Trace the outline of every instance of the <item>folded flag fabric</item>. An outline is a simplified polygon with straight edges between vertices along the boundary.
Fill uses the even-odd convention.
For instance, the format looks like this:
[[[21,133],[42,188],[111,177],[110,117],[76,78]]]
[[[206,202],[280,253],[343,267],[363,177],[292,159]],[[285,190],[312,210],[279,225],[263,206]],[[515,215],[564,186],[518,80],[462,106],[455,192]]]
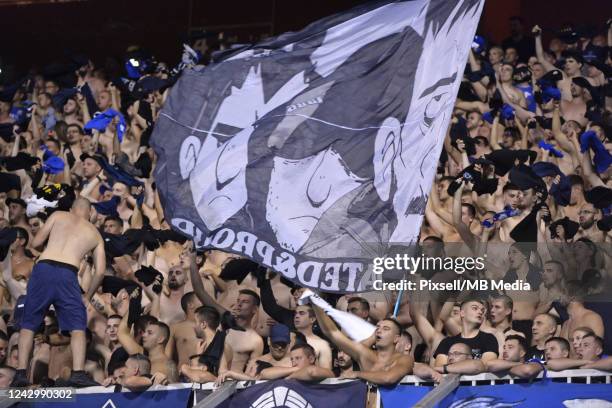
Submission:
[[[115,117],[119,117],[119,122],[117,125],[117,136],[120,142],[122,142],[124,134],[126,130],[126,124],[124,116],[119,112],[111,108],[97,115],[92,119],[86,123],[84,129],[87,130],[92,130],[94,129],[103,132]]]
[[[545,142],[546,141],[542,140],[538,143],[538,145],[541,149],[549,151],[552,155],[559,158],[564,157],[563,153],[560,151],[554,148],[554,146]]]
[[[532,165],[533,171],[540,177],[544,177],[548,176],[555,177],[558,175],[560,179],[558,183],[553,182],[550,188],[549,192],[553,197],[557,205],[565,206],[569,205],[571,197],[571,184],[569,178],[563,173],[560,170],[556,165],[546,162],[537,162]]]
[[[612,156],[598,138],[596,133],[592,130],[585,132],[580,136],[581,153],[585,153],[589,148],[594,152],[593,161],[595,166],[595,170],[600,174],[606,171],[608,167],[612,164]]]
[[[548,103],[551,99],[558,100],[562,99],[561,98],[561,91],[556,87],[552,86],[548,86],[543,89],[542,94],[542,100],[544,103]]]
[[[119,203],[119,197],[114,197],[110,199],[111,200],[94,203],[93,204],[94,207],[99,214],[109,216],[118,216],[117,210],[117,206]]]

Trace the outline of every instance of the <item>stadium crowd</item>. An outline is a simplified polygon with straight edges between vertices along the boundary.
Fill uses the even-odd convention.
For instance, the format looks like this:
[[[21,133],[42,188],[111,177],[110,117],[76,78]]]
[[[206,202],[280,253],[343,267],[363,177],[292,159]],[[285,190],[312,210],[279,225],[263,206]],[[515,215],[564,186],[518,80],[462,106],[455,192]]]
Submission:
[[[0,262],[0,386],[121,386],[138,391],[155,384],[289,378],[312,382],[333,377],[362,379],[377,384],[393,384],[409,373],[437,383],[447,373],[472,374],[490,372],[530,379],[546,369],[593,368],[612,371],[612,308],[609,301],[612,264],[612,154],[611,29],[581,31],[570,25],[560,28],[546,45],[539,26],[529,30],[518,16],[510,20],[511,34],[500,46],[475,37],[425,214],[421,236],[422,250],[433,256],[488,256],[486,271],[459,275],[453,270],[422,271],[417,275],[440,282],[484,278],[528,282],[533,290],[470,294],[447,291],[425,298],[423,292],[401,296],[397,314],[391,318],[399,293],[392,291],[343,295],[315,294],[250,261],[218,250],[195,251],[191,242],[169,228],[152,175],[157,159],[148,142],[169,89],[182,70],[205,60],[213,49],[210,38],[196,38],[175,69],[156,61],[142,50],[130,49],[125,60],[127,74],[115,79],[84,56],[75,56],[67,72],[33,72],[17,83],[4,85],[0,91]],[[345,326],[329,309],[346,312],[371,328],[369,337],[357,340],[350,331],[360,324]]]

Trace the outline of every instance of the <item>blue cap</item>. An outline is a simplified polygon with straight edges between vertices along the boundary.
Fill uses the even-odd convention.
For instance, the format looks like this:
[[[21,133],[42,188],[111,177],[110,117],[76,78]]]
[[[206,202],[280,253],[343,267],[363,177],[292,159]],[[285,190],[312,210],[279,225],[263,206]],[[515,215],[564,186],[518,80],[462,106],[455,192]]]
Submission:
[[[278,323],[270,327],[270,339],[271,343],[283,343],[290,344],[290,332],[289,328],[285,325]]]

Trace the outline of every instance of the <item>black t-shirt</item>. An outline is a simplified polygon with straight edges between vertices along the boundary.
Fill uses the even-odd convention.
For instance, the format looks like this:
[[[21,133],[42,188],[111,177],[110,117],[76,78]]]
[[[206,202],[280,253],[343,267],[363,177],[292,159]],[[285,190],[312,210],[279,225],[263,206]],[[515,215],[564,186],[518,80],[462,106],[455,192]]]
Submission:
[[[472,357],[475,359],[480,359],[485,352],[492,352],[498,355],[499,349],[498,343],[496,337],[491,334],[480,331],[474,338],[463,338],[460,334],[455,336],[445,338],[440,343],[434,354],[434,358],[439,354],[447,355],[451,346],[457,343],[465,343],[472,349]]]
[[[536,345],[532,345],[534,346],[529,347],[526,353],[525,357],[525,361],[535,358],[540,360],[545,361],[545,350],[542,350],[538,349]]]

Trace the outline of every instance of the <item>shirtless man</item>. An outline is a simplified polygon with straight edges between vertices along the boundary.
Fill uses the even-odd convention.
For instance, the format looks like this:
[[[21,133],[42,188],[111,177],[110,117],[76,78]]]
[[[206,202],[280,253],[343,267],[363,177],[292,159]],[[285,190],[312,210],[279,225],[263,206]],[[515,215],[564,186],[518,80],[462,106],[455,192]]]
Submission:
[[[338,376],[343,377],[350,376],[353,371],[354,373],[354,362],[350,355],[345,352],[341,350],[338,350],[336,362],[336,366],[338,370]]]
[[[263,351],[263,340],[257,333],[252,326],[253,319],[260,305],[260,298],[255,292],[247,289],[240,291],[232,313],[238,325],[245,330],[244,332],[235,330],[230,330],[226,339],[233,351],[233,357],[231,367],[232,371],[244,372],[248,364],[253,360],[262,355]]]
[[[230,329],[228,333],[226,339],[227,344],[231,347],[233,354],[230,370],[234,372],[243,373],[251,360],[254,360],[263,354],[263,340],[252,327],[255,314],[256,314],[261,302],[259,296],[251,290],[246,289],[240,291],[237,298],[235,306],[231,312],[237,324],[243,331]],[[195,251],[192,244],[189,249],[190,253],[190,276],[194,291],[203,304],[212,306],[222,315],[230,311],[222,305],[207,292],[206,292],[202,283],[202,279],[199,274],[195,259]]]
[[[561,262],[553,260],[549,260],[544,265],[542,276],[542,284],[539,289],[539,301],[536,313],[548,313],[552,306],[552,303],[561,299],[564,295],[566,291],[565,286],[566,277],[565,276],[565,268]]]
[[[557,371],[570,369],[574,368],[591,367],[602,358],[603,350],[603,342],[602,338],[593,334],[588,334],[581,339],[580,349],[578,353],[578,358],[564,358],[554,359],[545,363],[550,370]]]
[[[579,213],[583,206],[583,205],[587,203],[584,196],[584,183],[581,176],[576,175],[569,175],[568,178],[570,182],[571,186],[571,191],[570,202],[568,206],[563,207],[561,215],[564,215],[574,221],[578,221],[579,217]]]
[[[578,213],[578,217],[579,227],[578,231],[574,237],[575,241],[581,238],[587,238],[594,242],[604,242],[606,234],[597,227],[597,222],[601,217],[601,212],[590,203],[583,204]]]
[[[503,97],[506,103],[518,105],[525,109],[527,108],[527,103],[523,92],[513,84],[513,80],[514,68],[512,64],[507,63],[503,63],[499,72],[499,77],[497,85]]]
[[[197,359],[200,364],[194,366],[186,362],[180,366],[181,373],[194,382],[202,383],[215,381],[219,372],[226,372],[231,362],[233,355],[231,348],[224,340],[224,334],[218,330],[220,322],[220,314],[215,308],[208,306],[199,306],[194,313],[195,321],[193,329],[196,336],[199,342],[198,348],[201,352]],[[219,355],[211,351],[217,351],[213,350],[217,341],[223,341],[223,350]]]
[[[358,342],[353,341],[340,331],[336,325],[326,313],[316,305],[312,305],[318,322],[324,334],[341,350],[347,353],[352,359],[358,363],[361,371],[347,372],[344,378],[357,378],[380,385],[388,385],[395,384],[405,376],[412,372],[414,361],[412,357],[397,352],[395,348],[400,339],[402,328],[394,319],[385,319],[378,321],[375,333],[375,350],[368,347]]]
[[[104,172],[102,171],[102,167],[97,156],[84,153],[79,157],[82,164],[82,174],[83,178],[82,187],[82,192],[88,192],[88,195],[93,199],[98,200],[100,197],[99,186],[103,181]]]
[[[68,163],[72,168],[78,163],[80,163],[80,158],[83,153],[81,146],[81,140],[83,135],[83,131],[81,127],[77,124],[72,123],[68,125],[66,132],[67,136],[67,145],[65,149],[67,152]]]
[[[584,94],[589,89],[590,85],[585,77],[573,77],[570,86],[570,91],[571,99],[568,100],[562,99],[560,104],[563,117],[566,120],[573,120],[577,122],[582,126],[586,126],[588,119],[584,116],[587,110],[587,106]]]
[[[147,352],[151,361],[151,372],[155,375],[163,374],[170,383],[176,382],[178,378],[178,374],[176,368],[176,364],[167,357],[164,351],[170,337],[170,328],[164,323],[158,322],[148,324],[146,331],[142,335],[142,346]]]
[[[347,311],[367,321],[371,322],[369,314],[370,308],[368,301],[360,297],[356,296],[348,299]]]
[[[580,327],[585,327],[591,329],[596,336],[603,337],[604,333],[604,324],[600,315],[592,310],[586,309],[583,302],[584,296],[583,289],[577,285],[572,284],[568,285],[567,296],[567,311],[569,319],[563,323],[560,336],[569,339],[576,329]]]
[[[506,294],[514,299],[513,318],[512,327],[516,330],[524,333],[529,344],[531,340],[531,331],[532,321],[539,303],[539,294],[538,292],[541,281],[541,272],[534,266],[529,261],[531,250],[530,244],[514,243],[508,251],[509,268],[504,277],[504,282],[512,282],[519,280],[529,283],[531,291],[506,291]]]
[[[296,308],[294,319],[294,325],[297,331],[304,335],[308,344],[312,346],[316,354],[316,364],[321,367],[331,369],[332,367],[332,360],[331,349],[328,342],[313,333],[312,329],[314,324],[317,320],[313,309],[308,305],[301,305]]]
[[[14,245],[11,246],[12,253],[11,254],[11,268],[13,276],[16,280],[23,279],[27,280],[30,276],[35,262],[24,253],[29,241],[29,235],[27,231],[20,227],[15,227],[17,234],[17,238]]]
[[[291,367],[281,367],[277,366],[264,369],[261,374],[260,379],[272,380],[282,378],[293,379],[303,381],[320,381],[324,379],[334,377],[334,373],[330,369],[321,367],[315,364],[315,351],[309,344],[299,344],[293,346],[290,353],[291,357]]]
[[[62,109],[63,117],[64,122],[70,126],[83,126],[83,124],[78,116],[80,112],[79,111],[79,104],[73,97],[67,99]]]
[[[512,323],[513,301],[509,296],[502,294],[496,294],[490,297],[489,305],[490,305],[487,319],[481,328],[482,331],[488,333],[493,334],[496,338],[500,346],[499,355],[501,355],[503,351],[503,345],[505,340],[506,332],[507,331],[512,329]]]
[[[557,87],[561,90],[563,99],[567,100],[571,100],[571,92],[570,87],[572,82],[572,78],[580,76],[583,63],[580,56],[575,55],[566,55],[565,62],[562,73],[563,73],[563,79],[557,83]],[[539,26],[533,26],[532,33],[534,34],[535,40],[536,55],[539,61],[547,71],[555,70],[556,68],[551,62],[547,60],[544,54],[544,50],[542,44],[541,30]]]
[[[261,370],[259,367],[264,366],[270,366],[291,367],[291,362],[289,350],[291,341],[290,332],[289,328],[283,324],[277,323],[270,328],[270,334],[268,341],[270,352],[262,356],[252,363],[247,367],[246,374],[252,377],[256,377]]]
[[[111,353],[121,346],[118,337],[118,330],[122,317],[119,315],[111,315],[107,320],[105,333],[108,339],[108,348]]]
[[[125,370],[123,375],[120,380],[120,384],[132,391],[143,391],[154,383],[159,383],[156,378],[151,375],[151,363],[148,357],[143,354],[134,354],[127,359],[125,363]],[[102,384],[106,386],[117,383],[114,377],[110,377]]]
[[[426,219],[433,230],[446,242],[461,242],[461,237],[453,225],[452,213],[453,207],[453,200],[449,195],[447,190],[454,178],[450,177],[444,177],[438,181],[432,189],[430,197],[428,201],[425,213]]]
[[[198,341],[194,329],[196,325],[195,312],[202,304],[194,292],[187,292],[181,299],[181,306],[185,314],[185,319],[170,326],[170,338],[165,350],[166,354],[169,358],[174,358],[175,352],[178,357],[178,367],[182,367],[183,364],[188,364],[190,356],[196,354],[198,349]]]
[[[34,248],[41,248],[48,238],[47,246],[40,256],[28,284],[27,295],[19,339],[19,360],[18,369],[12,384],[15,388],[29,386],[26,371],[32,347],[34,333],[39,327],[49,306],[53,304],[57,313],[60,329],[71,332],[71,346],[73,358],[72,374],[68,383],[74,386],[91,386],[94,382],[85,374],[84,369],[86,344],[85,333],[87,318],[85,303],[89,302],[102,281],[106,266],[103,240],[95,227],[88,222],[91,208],[89,201],[82,198],[75,200],[70,213],[58,211],[52,214],[31,243]],[[85,296],[83,298],[78,282],[77,273],[82,259],[93,250],[95,273]]]
[[[170,336],[170,328],[164,323],[160,321],[153,321],[149,323],[142,335],[142,347],[129,332],[127,325],[127,313],[121,323],[119,329],[119,337],[123,346],[129,355],[138,354],[142,354],[146,351],[151,363],[151,372],[163,382],[166,380],[170,383],[178,381],[178,372],[175,362],[167,357],[165,353],[165,349]]]
[[[508,182],[503,186],[501,198],[497,197],[496,199],[494,208],[488,208],[488,210],[496,211],[501,211],[508,207],[514,210],[520,210],[523,200],[523,194],[518,186],[510,182]],[[502,242],[511,242],[511,239],[509,235],[512,229],[528,214],[524,213],[516,216],[507,218],[499,223],[499,227],[491,241]],[[496,247],[499,251],[503,250],[502,246],[498,245],[488,249],[493,251]],[[489,258],[501,256],[501,254],[493,254],[489,252],[488,254]]]
[[[27,205],[24,200],[20,199],[6,198],[6,204],[8,207],[8,212],[9,222],[12,227],[20,227],[26,230],[30,236],[30,240],[32,237],[30,231],[30,227],[27,222],[26,211]]]
[[[391,311],[391,301],[389,293],[378,291],[361,292],[359,297],[368,302],[369,307],[368,314],[368,318],[371,323],[375,323],[380,320],[384,319]],[[354,296],[350,295],[344,295],[337,301],[336,307],[338,310],[349,311],[348,300]]]
[[[185,319],[185,314],[181,307],[181,300],[186,290],[187,276],[180,263],[175,265],[171,266],[168,272],[168,280],[167,282],[168,292],[163,291],[160,300],[160,320],[171,325]]]
[[[485,123],[482,119],[482,114],[478,111],[472,111],[467,114],[466,127],[467,127],[469,136],[473,138],[479,135],[479,128]]]

